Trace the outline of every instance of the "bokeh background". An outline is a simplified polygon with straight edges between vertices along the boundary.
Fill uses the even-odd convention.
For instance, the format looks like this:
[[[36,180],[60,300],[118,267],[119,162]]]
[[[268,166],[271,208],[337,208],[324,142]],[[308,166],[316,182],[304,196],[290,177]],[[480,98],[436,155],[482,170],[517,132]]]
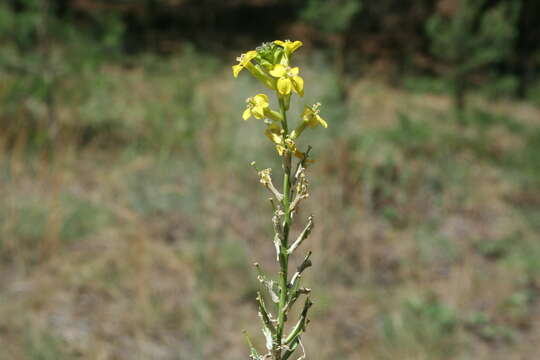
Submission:
[[[280,167],[259,121],[241,121],[245,98],[263,90],[261,85],[243,73],[235,82],[230,69],[237,55],[265,41],[288,39],[304,41],[297,57],[306,81],[305,102],[321,101],[329,129],[308,133],[317,161],[311,169],[312,196],[301,216],[314,213],[317,225],[308,245],[315,264],[305,279],[316,301],[305,342],[309,359],[505,359],[537,359],[540,355],[540,21],[540,3],[535,0],[301,0],[289,1],[267,0],[2,0],[0,8],[0,360],[125,359],[247,359],[241,329],[257,334],[259,327],[254,299],[258,284],[251,265],[255,260],[275,271],[268,197],[248,163],[256,159],[260,167]]]

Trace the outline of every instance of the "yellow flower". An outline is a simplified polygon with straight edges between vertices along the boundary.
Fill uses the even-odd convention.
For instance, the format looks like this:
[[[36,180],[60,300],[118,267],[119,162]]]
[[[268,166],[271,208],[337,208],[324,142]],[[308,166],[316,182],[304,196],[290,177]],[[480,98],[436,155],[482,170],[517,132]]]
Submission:
[[[302,121],[298,127],[291,132],[290,137],[294,139],[298,138],[301,134],[308,126],[313,128],[320,125],[327,129],[328,125],[324,119],[319,115],[321,103],[317,103],[310,107],[305,106],[302,115]]]
[[[295,143],[293,139],[287,138],[285,141],[286,148],[290,151],[298,158],[303,159],[305,155],[304,153],[298,150]]]
[[[273,123],[269,125],[265,132],[265,134],[275,145],[276,150],[281,157],[286,151],[290,151],[292,153],[297,157],[301,159],[303,158],[305,154],[297,149],[296,145],[293,139],[289,138],[284,138],[283,134],[284,132],[280,125]]]
[[[280,64],[276,64],[273,69],[269,72],[271,76],[278,78],[276,86],[279,93],[283,95],[288,95],[293,90],[303,97],[304,91],[304,82],[302,78],[298,75],[299,71],[298,67],[291,68],[287,66]]]
[[[258,119],[265,119],[265,111],[269,106],[269,99],[267,95],[263,94],[259,94],[255,96],[246,100],[247,104],[247,108],[243,113],[242,118],[245,120],[249,119],[252,115]]]
[[[284,48],[287,56],[288,57],[295,51],[300,47],[304,44],[300,41],[295,41],[293,42],[289,40],[282,41],[277,39],[274,43]]]
[[[258,172],[258,174],[260,178],[260,182],[264,185],[268,185],[272,183],[271,176],[271,168],[267,168]]]
[[[285,140],[283,136],[284,131],[281,127],[281,126],[275,123],[273,123],[269,125],[265,131],[265,134],[275,145],[276,150],[280,156],[283,156],[283,154],[287,148],[286,149],[286,144]]]
[[[231,67],[235,78],[237,77],[241,70],[249,64],[251,60],[257,56],[257,52],[253,50],[252,50],[245,53],[240,56],[236,60],[240,63]]]
[[[323,126],[325,128],[329,127],[328,126],[327,122],[319,115],[320,111],[320,107],[321,105],[320,103],[316,103],[311,107],[305,106],[304,110],[302,114],[302,120],[309,126],[313,128],[318,126],[319,125]]]
[[[281,126],[276,123],[273,123],[269,125],[265,131],[265,135],[274,143],[277,145],[282,144],[284,143],[283,136],[282,136],[284,131]]]

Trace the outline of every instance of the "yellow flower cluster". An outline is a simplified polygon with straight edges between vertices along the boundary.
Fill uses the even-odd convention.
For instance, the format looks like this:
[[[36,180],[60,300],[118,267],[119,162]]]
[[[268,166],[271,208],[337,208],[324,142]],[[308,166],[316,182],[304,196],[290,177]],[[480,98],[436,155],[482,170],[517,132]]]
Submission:
[[[298,67],[291,68],[280,64],[276,64],[273,69],[269,72],[272,76],[278,79],[276,85],[278,92],[282,95],[289,95],[293,89],[302,97],[304,93],[303,89],[304,85],[304,80],[298,75],[299,71]]]
[[[303,45],[301,41],[277,40],[272,43],[266,43],[254,50],[250,50],[237,58],[238,64],[231,67],[235,79],[243,69],[247,69],[249,73],[276,93],[280,108],[279,112],[271,109],[269,97],[265,94],[258,94],[246,100],[247,106],[241,117],[246,120],[253,116],[257,119],[262,119],[267,126],[265,134],[275,145],[277,152],[281,156],[288,152],[301,158],[305,155],[297,149],[295,141],[301,134],[306,127],[328,126],[326,122],[320,115],[320,103],[310,106],[305,106],[299,125],[289,133],[286,114],[290,104],[292,94],[304,95],[304,79],[299,75],[300,71],[299,67],[291,67],[290,62],[292,54]]]

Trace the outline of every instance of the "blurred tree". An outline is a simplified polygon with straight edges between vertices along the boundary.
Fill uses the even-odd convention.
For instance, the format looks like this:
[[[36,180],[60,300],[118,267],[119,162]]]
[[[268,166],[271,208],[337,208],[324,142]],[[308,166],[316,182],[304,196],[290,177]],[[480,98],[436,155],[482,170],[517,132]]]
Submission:
[[[362,6],[361,0],[340,0],[336,1],[314,0],[307,0],[306,6],[302,11],[301,15],[304,20],[314,25],[320,30],[330,33],[340,33],[347,30],[351,24],[354,16],[361,10]]]
[[[399,83],[404,72],[412,69],[410,65],[420,65],[428,43],[425,34],[425,23],[434,10],[435,5],[433,0],[403,0],[399,1],[389,0],[380,0],[371,2],[364,2],[360,16],[356,20],[352,29],[353,44],[352,48],[361,49],[363,57],[384,64],[385,76],[391,79],[396,75],[395,82]],[[397,65],[396,69],[387,65]]]
[[[347,94],[345,76],[345,54],[347,47],[347,35],[355,17],[362,10],[362,0],[338,0],[334,1],[316,0],[307,0],[305,7],[302,10],[300,15],[303,20],[312,25],[318,30],[326,33],[328,39],[335,51],[335,67],[336,73],[339,78],[341,97],[346,98]]]
[[[55,78],[52,67],[53,58],[50,52],[50,30],[49,5],[48,1],[25,0],[0,5],[0,40],[2,44],[0,51],[0,70],[18,74],[18,80],[11,89],[8,89],[8,98],[20,100],[7,102],[12,104],[12,107],[25,102],[25,95],[32,94],[41,100],[46,109],[46,124],[54,138],[55,128],[55,99],[54,94]]]
[[[465,106],[465,97],[468,84],[468,76],[474,71],[484,66],[503,60],[511,54],[512,46],[517,33],[516,22],[520,4],[519,0],[498,1],[494,5],[485,0],[458,0],[455,7],[442,7],[450,2],[441,0],[439,10],[427,22],[427,31],[432,43],[431,51],[434,56],[446,62],[450,68],[450,79],[453,90],[454,104],[457,111],[461,113]]]
[[[93,31],[87,32],[72,23],[65,17],[58,16],[58,11],[62,6],[62,1],[44,0],[10,0],[0,4],[0,74],[5,75],[0,121],[7,121],[3,128],[18,130],[19,126],[13,121],[15,114],[28,118],[35,133],[42,140],[54,140],[59,129],[58,116],[58,94],[62,80],[69,77],[75,78],[88,66],[94,66],[105,54],[110,55],[109,50],[118,48],[123,30],[122,25],[116,18],[104,14],[99,21],[94,23]]]
[[[521,98],[526,98],[528,87],[535,81],[537,69],[540,64],[540,31],[538,31],[539,23],[538,21],[540,12],[540,1],[536,0],[522,0],[522,5],[519,13],[518,22],[518,27],[519,33],[515,42],[513,65],[519,79],[519,84],[517,88],[517,96]]]

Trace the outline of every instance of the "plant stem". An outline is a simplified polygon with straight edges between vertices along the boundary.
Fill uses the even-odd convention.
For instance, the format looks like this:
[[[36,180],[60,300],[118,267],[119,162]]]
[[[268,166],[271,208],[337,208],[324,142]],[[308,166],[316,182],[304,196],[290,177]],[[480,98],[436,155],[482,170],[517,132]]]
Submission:
[[[278,321],[276,335],[276,349],[274,356],[276,360],[281,360],[282,348],[281,350],[283,332],[286,319],[286,306],[288,299],[288,290],[287,286],[288,282],[288,245],[289,229],[291,224],[290,203],[290,190],[291,184],[290,180],[291,170],[291,157],[289,152],[285,152],[283,158],[283,193],[282,208],[284,212],[284,218],[279,251],[280,278],[279,283],[280,295],[278,309]],[[284,137],[288,135],[288,128],[285,103],[284,99],[280,97],[279,102],[281,113],[283,120],[283,128],[285,132]]]

